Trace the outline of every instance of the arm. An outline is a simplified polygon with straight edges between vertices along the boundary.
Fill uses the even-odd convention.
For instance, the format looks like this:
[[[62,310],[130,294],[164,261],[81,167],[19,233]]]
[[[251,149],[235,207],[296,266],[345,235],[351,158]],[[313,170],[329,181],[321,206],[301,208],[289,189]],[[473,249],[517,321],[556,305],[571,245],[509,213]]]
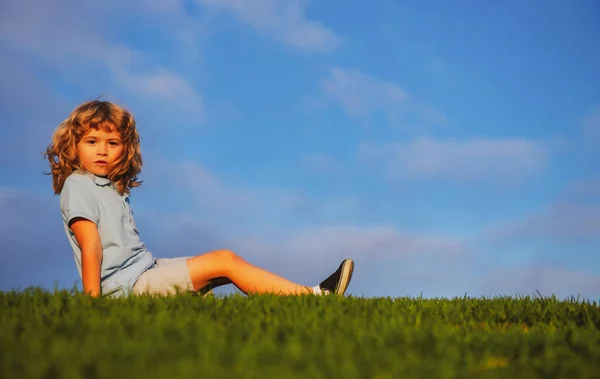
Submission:
[[[83,218],[75,218],[69,226],[73,232],[81,250],[82,277],[84,293],[88,294],[94,297],[100,296],[101,292],[100,279],[102,256],[102,247],[99,234],[96,225],[92,222]]]

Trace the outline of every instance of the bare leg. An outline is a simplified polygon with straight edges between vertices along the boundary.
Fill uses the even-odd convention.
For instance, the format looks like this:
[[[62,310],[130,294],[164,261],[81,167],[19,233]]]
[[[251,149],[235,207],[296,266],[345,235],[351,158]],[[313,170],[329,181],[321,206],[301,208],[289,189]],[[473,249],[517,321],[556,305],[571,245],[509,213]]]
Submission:
[[[309,294],[312,293],[311,289],[305,286],[290,281],[270,272],[250,264],[230,250],[217,250],[188,259],[187,263],[194,288],[197,291],[204,287],[216,278],[224,277],[228,279],[245,294],[254,293],[272,293],[284,295]]]

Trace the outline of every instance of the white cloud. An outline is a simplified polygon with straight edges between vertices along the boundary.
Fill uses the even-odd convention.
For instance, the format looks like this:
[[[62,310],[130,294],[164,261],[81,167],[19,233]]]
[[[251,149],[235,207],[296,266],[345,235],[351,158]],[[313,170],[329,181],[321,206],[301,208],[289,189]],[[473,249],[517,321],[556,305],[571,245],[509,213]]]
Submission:
[[[398,84],[366,74],[359,70],[350,70],[337,67],[331,67],[327,78],[320,84],[324,95],[337,103],[352,116],[365,116],[375,113],[383,113],[393,120],[397,119],[402,114],[412,114],[417,116],[420,120],[437,124],[445,124],[445,116],[438,110],[413,98],[409,93]]]
[[[154,64],[152,59],[146,53],[124,45],[118,41],[118,36],[110,27],[115,25],[114,3],[94,3],[88,4],[59,1],[50,3],[43,1],[32,2],[10,2],[3,10],[0,16],[0,39],[14,50],[27,54],[34,54],[39,61],[59,69],[62,75],[69,77],[81,85],[86,85],[98,68],[109,74],[111,84],[138,97],[166,100],[174,107],[183,107],[191,112],[191,116],[202,116],[203,106],[201,95],[181,76],[166,67]],[[147,4],[138,10],[159,14],[163,8],[154,8]],[[177,13],[177,8],[170,8],[169,14]],[[125,14],[131,14],[135,9],[130,9]]]
[[[303,229],[284,242],[286,249],[305,255],[311,255],[317,257],[332,254],[336,255],[340,259],[346,256],[351,257],[388,258],[406,257],[419,257],[423,258],[423,254],[433,255],[438,257],[451,256],[455,258],[466,252],[467,247],[465,242],[457,238],[439,235],[419,235],[403,233],[395,227],[365,227],[337,225]]]
[[[575,141],[573,147],[574,153],[583,159],[592,162],[598,161],[600,157],[600,105],[591,108],[580,120],[581,130],[580,139]],[[596,174],[600,173],[600,169],[596,168],[595,172]],[[592,167],[593,163],[589,166]]]
[[[597,140],[600,140],[600,106],[596,106],[587,114],[582,118],[582,121],[584,130],[584,134]]]
[[[466,244],[458,238],[429,234],[419,235],[403,232],[394,226],[375,226],[371,227],[352,225],[342,221],[347,215],[357,211],[360,204],[347,197],[341,197],[332,201],[318,202],[310,197],[290,190],[233,185],[227,183],[202,166],[191,162],[174,164],[162,160],[159,166],[154,165],[150,172],[146,172],[144,180],[161,194],[164,190],[156,185],[178,182],[183,190],[174,196],[184,196],[190,200],[186,213],[200,216],[179,218],[188,225],[195,219],[212,223],[223,227],[224,232],[234,240],[245,233],[264,236],[259,246],[275,254],[282,249],[288,254],[298,254],[304,257],[335,256],[339,258],[346,254],[365,257],[376,257],[415,256],[420,254],[445,255],[457,255],[466,251]],[[151,182],[153,178],[160,178],[160,183]],[[328,218],[334,213],[338,216]]]
[[[405,91],[394,83],[383,81],[367,75],[357,70],[346,70],[334,67],[330,69],[330,76],[323,82],[322,87],[324,92],[340,104],[345,110],[354,115],[363,115],[373,110],[384,110],[395,107],[405,107],[409,97]]]
[[[183,78],[164,68],[158,68],[146,73],[138,73],[128,67],[120,66],[116,66],[111,71],[116,82],[125,89],[131,92],[138,97],[163,100],[171,103],[174,107],[185,111],[186,115],[199,119],[204,116],[205,111],[201,94]]]
[[[418,178],[452,180],[482,180],[495,182],[517,180],[524,178],[537,173],[546,167],[548,156],[546,148],[537,142],[520,139],[489,139],[483,138],[462,140],[421,138],[408,142],[400,142],[383,145],[366,145],[362,146],[359,153],[364,160],[371,163],[383,171],[392,179],[403,178]]]
[[[304,158],[303,162],[306,167],[312,170],[323,173],[332,174],[338,174],[342,169],[342,165],[333,158],[333,157],[321,154],[312,154]]]
[[[300,227],[274,233],[269,228],[253,233],[244,233],[225,223],[204,221],[211,218],[198,215],[161,215],[152,219],[169,219],[170,229],[183,232],[180,234],[165,234],[160,240],[175,241],[160,249],[176,256],[180,251],[206,251],[216,248],[230,248],[251,262],[297,282],[312,285],[323,279],[343,258],[353,258],[357,264],[350,293],[357,295],[378,296],[418,296],[422,291],[426,297],[437,296],[461,296],[466,292],[469,296],[522,295],[532,295],[536,289],[547,295],[597,297],[600,279],[597,274],[551,266],[541,261],[536,265],[512,267],[489,263],[493,257],[474,254],[469,242],[460,238],[432,233],[426,234],[405,233],[394,226],[364,226],[333,224],[311,227]],[[242,215],[237,217],[251,218],[250,214]]]
[[[542,210],[525,216],[521,219],[499,223],[489,226],[485,233],[495,241],[521,241],[525,238],[549,241],[568,240],[582,242],[589,240],[600,243],[600,206],[582,203],[562,203],[556,202]]]
[[[301,217],[313,209],[314,204],[304,196],[285,190],[274,188],[241,187],[237,185],[229,184],[202,165],[192,162],[173,162],[157,157],[148,157],[143,179],[151,184],[147,190],[163,191],[171,187],[171,183],[178,182],[182,191],[179,196],[189,196],[189,205],[197,214],[210,215],[211,219],[217,222],[227,222],[233,227],[244,227],[253,228],[259,221],[267,224],[274,225],[287,219]]]
[[[208,8],[220,11],[226,11],[232,13],[236,18],[270,38],[278,40],[288,45],[302,50],[324,52],[332,51],[339,43],[339,38],[333,32],[317,22],[309,20],[306,16],[304,1],[299,0],[197,0],[198,3]]]
[[[563,192],[561,196],[565,201],[575,202],[588,201],[600,201],[600,177],[596,176],[581,180],[575,181],[569,184]]]

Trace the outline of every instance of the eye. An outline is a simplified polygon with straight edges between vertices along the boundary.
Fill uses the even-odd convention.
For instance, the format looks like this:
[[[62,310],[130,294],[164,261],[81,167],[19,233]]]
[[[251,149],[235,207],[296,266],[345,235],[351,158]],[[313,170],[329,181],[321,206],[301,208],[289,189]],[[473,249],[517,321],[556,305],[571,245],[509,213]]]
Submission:
[[[120,146],[120,142],[113,142],[115,141],[111,142],[110,143],[111,146],[116,146],[114,147],[119,146]]]
[[[94,140],[88,140],[87,143],[92,145],[95,144],[96,141]]]

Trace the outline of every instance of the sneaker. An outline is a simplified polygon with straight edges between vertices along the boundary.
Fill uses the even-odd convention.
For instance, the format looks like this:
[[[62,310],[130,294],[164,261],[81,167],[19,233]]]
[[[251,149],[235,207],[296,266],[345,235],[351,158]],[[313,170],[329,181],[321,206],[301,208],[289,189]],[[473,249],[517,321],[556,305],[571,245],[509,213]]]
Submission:
[[[330,294],[343,295],[345,292],[351,280],[353,272],[354,266],[354,261],[350,259],[344,259],[338,269],[326,279],[319,284],[319,286],[323,294]]]

